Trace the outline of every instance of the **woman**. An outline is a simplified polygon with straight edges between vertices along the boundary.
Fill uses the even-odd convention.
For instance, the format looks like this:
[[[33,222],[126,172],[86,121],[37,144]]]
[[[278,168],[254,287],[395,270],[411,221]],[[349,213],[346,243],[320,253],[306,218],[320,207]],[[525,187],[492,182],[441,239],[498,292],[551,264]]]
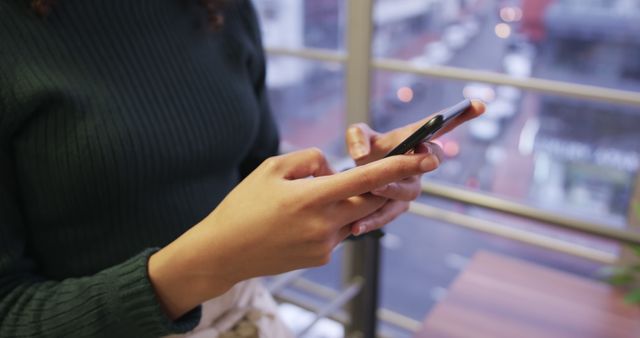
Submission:
[[[203,1],[199,4],[177,0],[132,1],[128,0],[63,0],[50,7],[48,1],[0,0],[0,263],[0,337],[157,336],[188,332],[202,322],[203,304],[220,298],[239,281],[327,263],[333,247],[351,233],[359,235],[380,227],[398,215],[419,192],[419,175],[436,168],[439,160],[425,146],[416,154],[385,159],[334,175],[320,151],[311,149],[277,157],[278,137],[266,100],[264,59],[256,17],[249,1]],[[348,144],[359,165],[376,160],[416,126],[410,126],[381,136],[361,125],[349,129]],[[458,122],[482,113],[479,104]]]

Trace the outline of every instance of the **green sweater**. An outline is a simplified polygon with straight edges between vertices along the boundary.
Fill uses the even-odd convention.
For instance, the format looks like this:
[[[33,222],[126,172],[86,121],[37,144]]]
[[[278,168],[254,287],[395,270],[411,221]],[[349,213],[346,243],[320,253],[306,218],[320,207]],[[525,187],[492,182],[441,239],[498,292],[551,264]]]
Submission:
[[[224,27],[218,31],[208,31],[205,11],[193,0],[61,0],[48,17],[40,18],[29,9],[28,0],[0,0],[0,337],[70,337],[80,336],[137,337],[156,336],[189,331],[200,321],[199,307],[176,321],[170,321],[161,310],[147,275],[147,259],[157,248],[166,245],[210,213],[239,180],[263,160],[277,152],[278,136],[268,106],[265,90],[265,64],[256,16],[249,0],[232,0],[226,8]]]

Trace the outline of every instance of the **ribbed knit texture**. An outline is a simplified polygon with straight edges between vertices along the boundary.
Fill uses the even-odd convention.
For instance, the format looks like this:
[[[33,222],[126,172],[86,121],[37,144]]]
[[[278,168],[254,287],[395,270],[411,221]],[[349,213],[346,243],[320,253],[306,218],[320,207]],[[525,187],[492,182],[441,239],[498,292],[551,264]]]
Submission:
[[[0,337],[150,337],[191,330],[199,321],[199,308],[173,323],[162,313],[147,275],[147,260],[153,249],[167,244],[208,215],[240,179],[277,150],[277,133],[269,111],[264,87],[265,65],[255,13],[248,0],[231,0],[225,11],[225,26],[219,31],[208,30],[204,11],[195,0],[61,0],[48,17],[39,19],[28,7],[29,0],[0,0]]]

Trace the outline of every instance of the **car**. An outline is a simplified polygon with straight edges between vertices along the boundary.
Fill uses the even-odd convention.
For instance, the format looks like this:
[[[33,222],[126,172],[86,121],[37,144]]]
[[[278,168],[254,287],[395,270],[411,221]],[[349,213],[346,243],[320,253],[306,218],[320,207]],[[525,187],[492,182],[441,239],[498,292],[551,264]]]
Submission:
[[[452,25],[444,30],[442,37],[442,41],[450,48],[454,50],[458,50],[465,46],[469,39],[469,36],[466,29],[460,25]]]
[[[496,100],[487,105],[486,111],[484,115],[491,118],[498,120],[513,117],[516,113],[516,106],[514,103],[503,98],[497,98]]]
[[[502,85],[504,86],[498,86],[496,89],[496,95],[497,97],[505,99],[512,102],[516,102],[517,101],[521,98],[522,94],[521,90],[515,87],[511,86],[506,86]]]
[[[424,66],[439,65],[446,64],[451,58],[453,54],[449,47],[445,43],[441,41],[435,41],[425,45],[423,54],[419,57],[413,59],[412,61],[418,65]]]
[[[420,55],[410,59],[409,62],[418,67],[428,67],[434,65],[434,62],[425,55]]]
[[[472,137],[478,140],[487,142],[493,140],[499,135],[500,131],[500,125],[498,121],[494,119],[485,117],[480,117],[482,118],[475,119],[469,122],[469,132]]]
[[[532,59],[536,56],[537,52],[535,46],[529,42],[527,38],[519,34],[514,34],[510,39],[507,45],[507,49],[509,53],[517,53],[522,54]]]
[[[463,97],[470,99],[478,99],[486,103],[492,102],[496,97],[495,91],[492,86],[482,83],[473,82],[466,85],[463,90]]]
[[[515,77],[523,78],[527,78],[531,76],[532,70],[532,58],[522,53],[510,53],[504,56],[503,62],[503,66],[505,73]]]
[[[478,23],[475,19],[468,19],[463,22],[462,25],[466,31],[469,38],[474,36],[478,34],[479,33],[479,29],[480,27]]]

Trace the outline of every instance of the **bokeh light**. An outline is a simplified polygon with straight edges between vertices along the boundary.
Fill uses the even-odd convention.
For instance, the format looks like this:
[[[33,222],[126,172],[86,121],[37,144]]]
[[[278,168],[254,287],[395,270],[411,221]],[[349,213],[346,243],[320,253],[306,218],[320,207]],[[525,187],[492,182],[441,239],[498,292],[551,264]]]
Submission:
[[[511,35],[511,28],[508,24],[504,23],[500,23],[495,26],[495,33],[499,38],[506,39]]]
[[[523,15],[522,10],[518,7],[505,7],[500,10],[500,16],[503,21],[508,22],[516,22],[521,20]]]
[[[412,101],[414,96],[413,90],[411,88],[404,86],[406,87],[402,87],[397,90],[397,96],[398,98],[401,102],[408,103]]]
[[[444,144],[443,151],[446,156],[450,157],[454,157],[458,155],[460,151],[460,149],[459,144],[455,141],[449,141]]]

